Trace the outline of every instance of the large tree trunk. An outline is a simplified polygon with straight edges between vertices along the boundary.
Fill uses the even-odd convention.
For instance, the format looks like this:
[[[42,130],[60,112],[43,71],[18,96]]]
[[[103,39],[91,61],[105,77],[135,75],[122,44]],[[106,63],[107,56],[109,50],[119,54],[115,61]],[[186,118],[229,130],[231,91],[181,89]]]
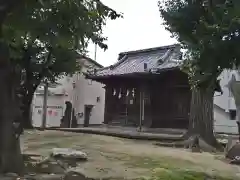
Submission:
[[[9,79],[11,75],[11,71],[8,70],[8,67],[4,66],[0,66],[0,85],[2,85],[0,91],[0,100],[1,98],[0,105],[0,172],[12,172],[21,173],[24,167],[24,165],[21,154],[20,145],[19,139],[16,134],[16,129],[14,125],[14,121],[18,116],[19,115],[17,109],[19,108],[17,103],[16,105],[16,103],[12,89],[12,83]]]
[[[8,48],[6,44],[2,40],[2,28],[4,21],[6,17],[12,10],[14,8],[24,2],[23,0],[5,0],[0,2],[0,50],[0,104],[0,173],[7,172],[15,172],[19,174],[23,172],[24,165],[21,153],[20,144],[19,138],[16,135],[14,125],[14,121],[17,116],[17,108],[19,108],[15,101],[15,97],[13,96],[14,88],[13,81],[11,81],[12,78],[10,58]]]
[[[190,114],[189,129],[187,135],[187,137],[196,136],[200,138],[204,141],[209,145],[211,146],[219,149],[220,147],[214,135],[213,129],[214,125],[214,119],[213,110],[214,112],[213,105],[213,100],[214,90],[208,90],[200,88],[197,88],[192,90],[192,96]]]
[[[18,105],[16,100],[14,83],[15,81],[14,76],[12,73],[12,68],[9,59],[8,47],[2,42],[0,44],[0,103],[0,173],[11,172],[21,173],[24,167],[24,165],[21,154],[19,138],[16,135],[16,129],[14,125],[15,120],[20,117],[19,105]]]
[[[193,152],[201,152],[201,150],[209,152],[223,151],[223,147],[219,144],[214,135],[213,126],[214,128],[214,120],[213,109],[214,111],[213,104],[213,100],[214,90],[207,90],[199,88],[200,89],[193,89],[192,91],[192,95],[190,112],[190,116],[188,132],[185,135],[185,140],[181,142],[177,142],[164,144],[162,143],[158,143],[158,145],[172,147],[183,147],[192,149]]]
[[[0,145],[1,145],[0,150],[0,169],[2,173],[12,172],[20,174],[23,173],[24,167],[23,159],[21,153],[20,145],[20,141],[18,137],[16,136],[14,127],[11,121],[6,119],[6,120],[1,122],[1,128],[0,126],[1,136],[0,140],[1,138]],[[12,112],[7,112],[10,113]]]

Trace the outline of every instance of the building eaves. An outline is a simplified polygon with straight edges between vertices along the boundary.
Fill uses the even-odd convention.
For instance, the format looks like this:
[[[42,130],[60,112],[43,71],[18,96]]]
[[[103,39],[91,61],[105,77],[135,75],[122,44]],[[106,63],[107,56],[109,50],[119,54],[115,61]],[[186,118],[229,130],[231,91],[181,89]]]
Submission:
[[[181,64],[179,60],[181,56],[180,47],[180,45],[176,44],[174,45],[166,46],[154,48],[144,49],[142,50],[132,51],[120,53],[119,57],[120,59],[114,64],[108,67],[102,69],[96,70],[89,76],[93,76],[104,77],[109,76],[119,76],[139,73],[143,74],[144,73],[154,73],[157,68],[157,71],[166,70],[171,70],[174,68],[179,68],[180,64]],[[155,71],[151,72],[152,68]]]
[[[119,53],[118,61],[119,60],[121,60],[124,55],[136,54],[141,53],[145,53],[153,51],[168,49],[176,48],[179,47],[179,48],[181,47],[180,44],[173,44],[171,45],[161,46],[157,47],[142,49],[138,50],[128,51]]]
[[[85,59],[91,63],[95,65],[99,68],[103,68],[104,66],[90,58],[84,55],[82,55],[78,53],[77,54],[77,58],[81,58]]]

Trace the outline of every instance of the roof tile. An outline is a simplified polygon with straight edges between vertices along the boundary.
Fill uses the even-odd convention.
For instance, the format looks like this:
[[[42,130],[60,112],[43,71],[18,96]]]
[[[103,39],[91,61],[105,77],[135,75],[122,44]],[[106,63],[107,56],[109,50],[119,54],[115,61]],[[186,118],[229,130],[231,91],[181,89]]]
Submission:
[[[180,45],[170,45],[172,46],[167,46],[148,49],[143,50],[133,51],[121,53],[120,54],[119,56],[122,57],[118,62],[111,66],[97,70],[93,76],[114,76],[126,74],[140,73],[149,72],[153,69],[157,70],[170,69],[179,67],[181,63],[179,60],[181,54],[180,49]],[[144,68],[144,63],[146,67],[147,65],[147,72]]]

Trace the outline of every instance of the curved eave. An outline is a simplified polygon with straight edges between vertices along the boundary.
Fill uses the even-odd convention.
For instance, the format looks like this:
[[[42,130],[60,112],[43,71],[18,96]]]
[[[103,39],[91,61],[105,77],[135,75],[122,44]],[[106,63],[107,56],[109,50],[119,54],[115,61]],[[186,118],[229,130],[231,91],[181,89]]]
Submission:
[[[177,70],[181,70],[180,69],[179,67],[170,67],[172,68],[158,69],[156,70],[152,69],[149,71],[144,72],[140,72],[125,74],[116,74],[110,75],[112,74],[106,75],[97,75],[85,74],[85,77],[88,79],[95,80],[93,81],[101,82],[105,81],[109,79],[127,79],[137,79],[146,78],[150,78],[154,76],[158,76],[165,72]]]

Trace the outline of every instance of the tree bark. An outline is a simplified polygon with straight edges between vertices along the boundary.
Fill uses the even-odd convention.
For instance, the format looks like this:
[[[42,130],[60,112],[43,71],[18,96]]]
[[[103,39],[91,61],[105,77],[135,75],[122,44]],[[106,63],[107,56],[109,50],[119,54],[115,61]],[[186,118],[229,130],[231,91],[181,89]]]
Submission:
[[[35,92],[28,91],[28,95],[26,95],[23,99],[22,117],[22,121],[24,129],[31,129],[33,128],[32,123],[31,108],[32,101],[34,93]]]
[[[196,136],[197,136],[203,140],[208,144],[213,147],[218,148],[220,147],[214,135],[213,129],[214,125],[213,104],[213,100],[214,90],[207,90],[202,88],[192,89],[192,96],[191,103],[190,116],[189,127],[187,135],[187,137]]]
[[[2,28],[4,21],[6,17],[13,9],[25,1],[21,0],[5,0],[0,2],[0,8],[1,6],[0,15],[0,88],[0,131],[0,173],[11,172],[15,172],[21,174],[23,171],[24,165],[21,153],[19,137],[16,137],[16,134],[14,126],[14,121],[17,117],[19,112],[19,107],[15,100],[14,87],[14,81],[12,81],[12,76],[10,58],[8,48],[6,44],[2,40]]]
[[[23,172],[24,164],[22,158],[19,139],[16,135],[16,129],[14,126],[14,121],[21,116],[20,115],[19,107],[16,101],[14,96],[15,96],[13,88],[14,87],[11,80],[10,80],[12,75],[11,72],[7,66],[0,66],[0,85],[2,85],[0,91],[0,100],[1,98],[0,105],[0,172],[4,173],[9,172],[21,173]]]
[[[24,104],[22,116],[22,124],[25,130],[26,129],[33,129],[32,123],[31,110],[31,103],[27,103],[29,104]]]
[[[0,126],[1,134],[1,140],[0,145],[1,143],[0,152],[0,171],[3,173],[12,172],[20,174],[22,174],[24,169],[24,164],[21,152],[20,145],[20,141],[18,137],[16,137],[16,136],[13,124],[11,124],[11,122],[8,118],[8,120],[1,122],[1,128]]]
[[[15,120],[20,117],[20,113],[19,108],[20,108],[16,100],[15,88],[14,86],[15,78],[12,72],[12,67],[10,61],[8,48],[6,44],[2,41],[0,41],[0,97],[1,101],[0,102],[0,173],[12,172],[19,173],[19,174],[23,172],[24,165],[21,153],[20,146],[19,138],[16,137],[16,133],[14,125]],[[0,33],[0,39],[1,37],[1,31]]]

